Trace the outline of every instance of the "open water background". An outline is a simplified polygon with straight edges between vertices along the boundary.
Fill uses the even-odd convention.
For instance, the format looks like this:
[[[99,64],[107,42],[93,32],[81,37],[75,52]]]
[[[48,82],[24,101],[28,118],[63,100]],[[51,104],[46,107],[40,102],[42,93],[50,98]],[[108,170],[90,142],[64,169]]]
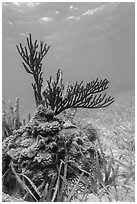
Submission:
[[[56,72],[59,68],[63,70],[64,76],[64,82],[70,81],[72,83],[83,80],[85,83],[97,78],[102,79],[107,78],[110,82],[109,94],[116,97],[125,93],[130,92],[134,94],[135,88],[135,3],[128,2],[124,3],[115,2],[101,3],[95,3],[91,2],[85,3],[76,3],[72,2],[68,3],[53,3],[55,2],[47,3],[2,3],[2,80],[2,94],[3,98],[7,103],[10,98],[14,106],[16,96],[18,96],[20,100],[20,112],[23,119],[30,111],[32,114],[35,109],[35,105],[31,83],[33,80],[32,76],[27,74],[22,65],[22,60],[17,51],[16,47],[21,41],[23,45],[26,45],[26,38],[30,32],[34,40],[42,41],[51,46],[48,53],[43,61],[44,80],[48,79],[51,74],[54,78]]]

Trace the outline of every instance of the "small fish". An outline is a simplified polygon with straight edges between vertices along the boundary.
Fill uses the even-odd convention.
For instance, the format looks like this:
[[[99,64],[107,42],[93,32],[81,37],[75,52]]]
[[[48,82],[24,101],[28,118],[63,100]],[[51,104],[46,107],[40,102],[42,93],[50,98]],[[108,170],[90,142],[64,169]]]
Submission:
[[[66,134],[67,133],[74,133],[77,129],[77,127],[70,122],[66,122],[63,124],[63,128],[62,133]]]

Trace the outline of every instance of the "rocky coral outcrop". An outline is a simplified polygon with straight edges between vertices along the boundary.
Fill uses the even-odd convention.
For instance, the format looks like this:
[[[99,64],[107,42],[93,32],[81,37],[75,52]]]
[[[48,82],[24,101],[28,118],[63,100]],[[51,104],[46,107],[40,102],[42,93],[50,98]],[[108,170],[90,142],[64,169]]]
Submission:
[[[14,131],[13,135],[6,138],[3,142],[3,175],[7,172],[10,167],[11,160],[16,172],[27,176],[37,187],[41,185],[43,181],[46,183],[50,183],[53,177],[53,175],[57,175],[60,162],[65,160],[66,154],[70,161],[76,162],[82,169],[89,171],[91,162],[94,159],[95,153],[92,142],[88,138],[82,131],[77,129],[74,134],[63,134],[64,123],[59,117],[55,116],[53,111],[47,109],[41,105],[40,105],[34,116],[26,126],[22,126],[19,130]],[[75,176],[75,172],[80,170],[75,167],[70,163],[67,173],[67,179],[70,180]],[[5,187],[10,181],[9,177],[7,182],[5,182]],[[73,172],[73,167],[75,168]]]

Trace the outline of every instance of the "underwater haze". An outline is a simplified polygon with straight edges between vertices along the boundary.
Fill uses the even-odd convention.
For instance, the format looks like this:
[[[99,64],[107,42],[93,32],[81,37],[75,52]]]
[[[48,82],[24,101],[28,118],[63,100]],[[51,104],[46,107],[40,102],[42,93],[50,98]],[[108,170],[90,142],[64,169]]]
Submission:
[[[97,3],[90,2],[86,3],[82,2],[69,2],[59,3],[55,2],[41,3],[34,3],[30,2],[22,3],[12,2],[8,3],[4,2],[2,5],[2,67],[2,94],[3,98],[7,103],[10,98],[14,104],[16,96],[18,96],[20,100],[20,108],[22,117],[25,117],[28,112],[33,112],[35,109],[35,101],[31,84],[33,80],[32,76],[26,73],[22,64],[22,60],[17,51],[16,47],[20,42],[24,45],[26,45],[26,39],[31,32],[33,40],[42,41],[50,45],[50,49],[43,61],[43,75],[45,80],[49,78],[52,74],[53,78],[59,68],[63,70],[64,82],[69,81],[72,83],[79,81],[89,82],[96,78],[103,79],[107,78],[110,82],[109,87],[109,93],[113,96],[127,92],[134,92],[135,88],[135,3],[131,2],[121,3],[117,2]]]

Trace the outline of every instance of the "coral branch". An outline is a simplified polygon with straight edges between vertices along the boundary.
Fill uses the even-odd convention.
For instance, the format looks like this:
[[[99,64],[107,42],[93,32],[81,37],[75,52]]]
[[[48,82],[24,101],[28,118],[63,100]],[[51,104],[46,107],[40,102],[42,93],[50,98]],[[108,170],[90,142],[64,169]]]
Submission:
[[[44,42],[37,43],[37,40],[34,41],[36,42],[32,42],[32,38],[30,33],[29,38],[27,38],[27,46],[23,47],[21,42],[19,46],[16,46],[19,53],[23,60],[23,65],[27,73],[33,75],[34,81],[32,85],[34,91],[36,106],[40,104],[46,105],[47,108],[51,108],[55,113],[56,115],[67,109],[72,108],[103,108],[108,106],[114,102],[114,98],[111,97],[111,96],[107,98],[106,94],[102,95],[102,92],[106,91],[108,89],[108,85],[109,81],[107,79],[101,80],[97,79],[92,81],[93,82],[87,83],[84,87],[83,82],[83,81],[80,83],[76,82],[75,85],[71,85],[68,83],[64,85],[63,82],[63,75],[61,70],[59,69],[56,74],[56,79],[55,81],[50,77],[42,93],[43,80],[42,63],[41,63],[43,58],[47,53],[50,47],[43,43]],[[37,50],[38,48],[39,46],[39,50]]]
[[[47,53],[50,47],[51,46],[47,46],[47,44],[43,44],[43,42],[40,42],[40,46],[37,42],[37,39],[33,44],[31,35],[30,33],[29,38],[27,36],[27,48],[25,45],[24,49],[22,45],[21,42],[19,46],[16,46],[18,51],[24,62],[22,62],[23,65],[27,73],[32,74],[34,78],[34,82],[35,81],[32,85],[34,92],[36,105],[38,106],[42,101],[41,89],[43,81],[42,74],[42,60]],[[40,47],[40,49],[38,52],[38,47]]]
[[[43,90],[43,95],[45,98],[45,104],[48,106],[46,107],[50,106],[53,111],[55,111],[56,115],[69,108],[103,108],[108,106],[115,101],[114,100],[110,95],[107,99],[106,94],[102,95],[101,92],[102,92],[108,89],[108,85],[109,81],[107,79],[101,80],[99,81],[98,79],[94,80],[86,85],[86,86],[83,85],[83,81],[80,83],[76,82],[74,86],[72,85],[67,84],[67,86],[66,87],[63,83],[62,76],[62,71],[58,70],[55,81],[53,81],[52,77],[47,81],[47,85],[44,91]],[[100,94],[98,95],[99,92]]]

